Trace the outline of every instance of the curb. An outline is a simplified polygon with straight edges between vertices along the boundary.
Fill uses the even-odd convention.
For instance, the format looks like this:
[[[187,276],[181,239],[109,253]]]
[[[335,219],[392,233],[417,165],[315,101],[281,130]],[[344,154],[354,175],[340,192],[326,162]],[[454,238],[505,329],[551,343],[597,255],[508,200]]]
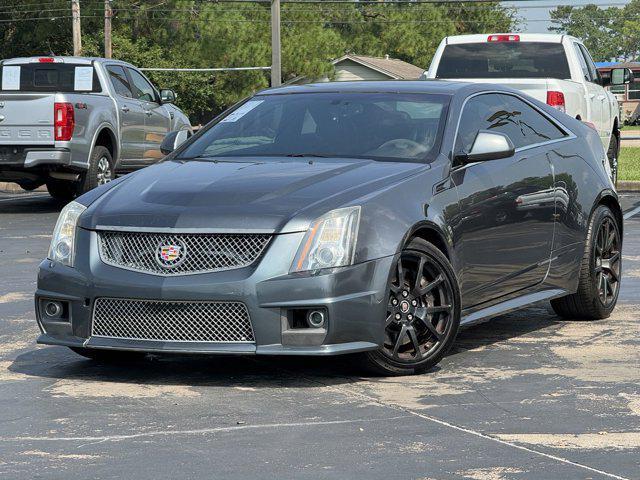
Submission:
[[[640,192],[640,181],[618,181],[617,184],[616,188],[618,192]]]

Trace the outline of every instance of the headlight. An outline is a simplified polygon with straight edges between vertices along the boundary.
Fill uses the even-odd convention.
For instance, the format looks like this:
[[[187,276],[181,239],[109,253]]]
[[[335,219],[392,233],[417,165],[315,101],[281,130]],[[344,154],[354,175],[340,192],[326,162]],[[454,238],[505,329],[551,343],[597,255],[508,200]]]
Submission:
[[[56,261],[68,266],[72,267],[74,263],[76,228],[79,217],[86,209],[86,207],[76,202],[71,202],[62,209],[54,229],[48,256],[50,260]]]
[[[355,206],[334,210],[324,215],[311,224],[299,248],[291,268],[291,272],[314,270],[349,265],[353,262],[360,215],[360,206]]]

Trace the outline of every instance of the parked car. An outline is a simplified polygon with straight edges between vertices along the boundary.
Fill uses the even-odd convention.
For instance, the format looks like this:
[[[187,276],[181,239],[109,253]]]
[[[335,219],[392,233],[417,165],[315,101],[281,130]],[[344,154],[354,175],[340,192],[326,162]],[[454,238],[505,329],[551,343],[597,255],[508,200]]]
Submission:
[[[587,49],[581,41],[569,35],[508,33],[452,36],[443,39],[434,56],[429,70],[422,77],[426,79],[450,79],[506,85],[519,90],[563,112],[592,126],[598,133],[606,151],[613,180],[617,182],[617,166],[620,147],[620,126],[619,107],[615,96],[603,87],[612,84],[618,85],[629,83],[633,77],[629,69],[614,69],[611,76],[606,78],[601,77]]]
[[[139,69],[127,63],[110,59],[70,57],[31,57],[0,61],[0,181],[15,182],[28,191],[45,184],[53,197],[67,201],[113,179],[116,173],[126,173],[161,160],[160,144],[167,133],[176,130],[192,131],[189,121],[183,112],[173,104],[176,97],[172,90],[158,91]]]
[[[121,358],[128,352],[192,352],[213,354],[322,355],[357,353],[367,365],[389,375],[422,372],[434,366],[452,345],[459,328],[543,300],[550,300],[559,316],[596,320],[609,316],[617,301],[621,274],[622,214],[615,189],[602,164],[602,146],[594,129],[526,95],[506,87],[454,82],[394,82],[329,83],[283,87],[262,92],[218,117],[157,164],[90,191],[65,207],[55,227],[48,259],[40,263],[36,296],[39,343],[66,346],[89,358]],[[172,150],[177,132],[166,136],[163,150]],[[534,208],[521,211],[525,197]]]

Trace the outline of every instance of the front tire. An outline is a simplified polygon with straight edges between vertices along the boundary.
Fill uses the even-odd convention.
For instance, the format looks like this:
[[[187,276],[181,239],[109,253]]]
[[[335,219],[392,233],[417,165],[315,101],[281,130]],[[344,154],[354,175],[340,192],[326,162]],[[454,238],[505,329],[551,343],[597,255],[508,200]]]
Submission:
[[[619,226],[613,213],[607,206],[599,205],[592,215],[580,269],[578,289],[576,293],[550,301],[552,308],[561,317],[571,319],[595,320],[608,318],[616,305],[620,287],[622,261],[621,254],[622,241]]]
[[[460,319],[460,294],[457,280],[453,269],[444,254],[433,245],[421,239],[413,239],[402,251],[390,276],[387,312],[385,322],[385,338],[382,346],[379,350],[363,353],[368,368],[384,375],[406,375],[424,373],[436,365],[451,347],[457,335]]]

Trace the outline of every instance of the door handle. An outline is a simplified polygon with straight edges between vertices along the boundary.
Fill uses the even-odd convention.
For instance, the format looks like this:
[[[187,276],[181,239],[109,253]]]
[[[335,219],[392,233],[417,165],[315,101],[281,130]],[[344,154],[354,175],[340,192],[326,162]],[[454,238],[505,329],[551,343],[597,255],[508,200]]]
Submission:
[[[591,99],[593,99],[595,96],[595,94],[591,93],[589,95],[588,93],[588,98]]]
[[[606,98],[605,95],[599,95],[597,98],[597,99],[602,101],[603,100]]]
[[[152,115],[152,112],[148,110],[145,110],[145,115],[150,116]]]
[[[121,109],[124,113],[128,113],[130,110],[130,108],[128,106],[124,105]]]

